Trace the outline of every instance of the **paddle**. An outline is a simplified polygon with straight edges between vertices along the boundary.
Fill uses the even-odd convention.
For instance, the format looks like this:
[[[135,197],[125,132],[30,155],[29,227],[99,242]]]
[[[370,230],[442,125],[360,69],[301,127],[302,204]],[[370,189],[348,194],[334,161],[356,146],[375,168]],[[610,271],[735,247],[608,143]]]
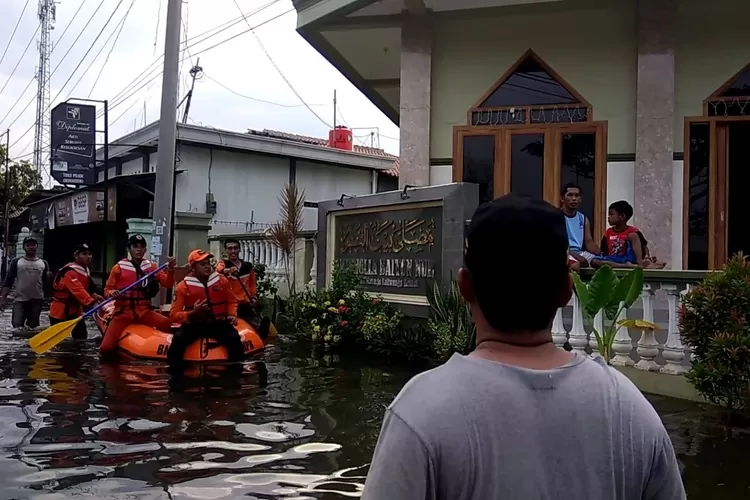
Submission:
[[[76,324],[85,318],[93,314],[101,308],[118,297],[110,297],[85,313],[80,317],[53,325],[44,330],[30,339],[29,344],[34,353],[41,354],[53,348],[68,336],[72,331]],[[120,290],[120,294],[124,293],[137,286],[168,266],[168,264],[163,264],[153,271],[147,274],[125,288]]]

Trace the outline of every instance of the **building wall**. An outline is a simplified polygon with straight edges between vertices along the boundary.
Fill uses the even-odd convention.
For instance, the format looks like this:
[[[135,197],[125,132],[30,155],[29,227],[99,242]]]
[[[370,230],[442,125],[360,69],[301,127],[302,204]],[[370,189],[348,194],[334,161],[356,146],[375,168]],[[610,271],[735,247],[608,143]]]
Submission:
[[[530,47],[593,106],[594,119],[608,121],[609,153],[633,153],[635,149],[635,91],[637,54],[636,50],[634,1],[628,0],[568,0],[492,11],[505,13],[492,15],[480,13],[474,18],[446,19],[440,18],[436,21],[432,63],[431,158],[451,158],[453,126],[466,124],[466,112]]]
[[[290,163],[288,159],[236,152],[230,152],[182,145],[180,169],[186,170],[176,177],[175,211],[206,212],[206,193],[212,193],[217,204],[217,211],[212,224],[212,234],[220,234],[244,232],[250,221],[262,225],[272,224],[279,219],[279,197],[283,188],[290,180]],[[338,198],[343,193],[351,195],[367,194],[372,192],[372,175],[371,171],[297,161],[295,179],[300,189],[305,189],[306,201],[320,201]],[[305,229],[315,229],[317,225],[315,213],[305,215]]]

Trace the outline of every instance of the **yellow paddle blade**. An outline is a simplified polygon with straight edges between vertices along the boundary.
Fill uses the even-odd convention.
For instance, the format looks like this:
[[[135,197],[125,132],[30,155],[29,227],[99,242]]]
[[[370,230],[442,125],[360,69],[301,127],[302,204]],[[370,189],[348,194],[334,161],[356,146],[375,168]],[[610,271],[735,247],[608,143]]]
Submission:
[[[274,337],[278,335],[278,331],[274,324],[272,323],[270,323],[269,330],[269,337]]]
[[[44,353],[53,348],[63,340],[70,334],[77,323],[82,320],[82,316],[74,319],[52,325],[30,339],[29,344],[32,350],[38,354]]]

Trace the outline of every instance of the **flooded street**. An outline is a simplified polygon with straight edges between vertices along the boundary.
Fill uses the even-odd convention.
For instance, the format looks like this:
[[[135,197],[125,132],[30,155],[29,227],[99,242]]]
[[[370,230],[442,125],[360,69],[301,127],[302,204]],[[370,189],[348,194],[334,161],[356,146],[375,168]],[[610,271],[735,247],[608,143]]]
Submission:
[[[374,365],[372,361],[344,359],[329,355],[311,357],[308,350],[280,341],[255,361],[247,363],[241,375],[226,376],[210,371],[181,381],[180,392],[170,391],[168,376],[160,366],[144,363],[100,367],[93,342],[66,341],[51,353],[37,358],[26,346],[27,340],[4,329],[0,339],[0,499],[221,499],[225,498],[342,499],[360,496],[385,407],[409,378],[419,370]],[[750,499],[750,482],[747,478],[750,433],[736,430],[730,437],[712,415],[689,403],[663,398],[653,398],[675,444],[690,499]]]

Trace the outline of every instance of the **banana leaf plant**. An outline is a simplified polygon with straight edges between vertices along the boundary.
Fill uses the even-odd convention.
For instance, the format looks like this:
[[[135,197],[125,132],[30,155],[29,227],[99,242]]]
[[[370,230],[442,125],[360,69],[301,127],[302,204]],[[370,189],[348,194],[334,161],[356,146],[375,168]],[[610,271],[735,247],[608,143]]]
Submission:
[[[631,270],[623,277],[619,279],[611,267],[605,265],[597,270],[589,282],[585,284],[577,274],[573,274],[575,290],[584,315],[592,320],[601,310],[609,322],[600,333],[594,325],[593,330],[597,343],[598,352],[608,361],[613,357],[613,343],[619,329],[630,324],[627,320],[618,321],[622,311],[632,306],[635,301],[640,297],[644,284],[644,274],[642,268],[635,268]],[[643,320],[638,320],[647,328],[656,329],[656,324]]]

